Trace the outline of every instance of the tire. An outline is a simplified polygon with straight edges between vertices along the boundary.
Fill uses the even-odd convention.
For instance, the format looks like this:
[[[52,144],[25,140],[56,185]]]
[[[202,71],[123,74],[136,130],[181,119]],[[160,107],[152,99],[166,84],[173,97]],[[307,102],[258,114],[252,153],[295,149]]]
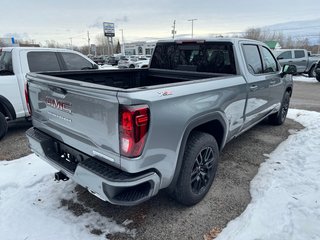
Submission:
[[[8,128],[8,124],[7,120],[6,120],[4,115],[0,112],[0,140],[6,135]]]
[[[129,64],[129,68],[135,68],[135,66],[131,64],[130,66]]]
[[[316,79],[319,83],[320,81],[320,74],[318,75],[316,75]]]
[[[209,190],[215,177],[218,165],[219,155],[219,150],[218,145],[214,137],[209,134],[201,132],[192,132],[187,142],[186,149],[184,153],[183,160],[178,180],[172,195],[176,200],[184,205],[191,206],[196,204],[203,199]]]
[[[308,73],[308,76],[313,78],[316,77],[315,69],[315,65],[313,66],[312,66]]]
[[[269,116],[269,122],[273,125],[282,125],[285,121],[289,107],[290,101],[290,92],[286,91],[283,97],[283,98],[280,109],[278,112],[273,114]]]

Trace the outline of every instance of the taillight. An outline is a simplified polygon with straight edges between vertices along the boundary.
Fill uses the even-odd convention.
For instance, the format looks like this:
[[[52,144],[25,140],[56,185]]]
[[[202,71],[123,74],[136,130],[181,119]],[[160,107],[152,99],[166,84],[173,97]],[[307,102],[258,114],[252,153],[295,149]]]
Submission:
[[[28,87],[28,83],[26,80],[24,92],[25,92],[25,98],[28,111],[31,116],[32,111],[31,113],[31,109],[29,99],[29,92]]]
[[[137,106],[120,106],[120,126],[119,130],[120,140],[120,145],[121,155],[132,158],[140,156],[144,147],[146,141],[149,125],[150,120],[150,116],[149,107],[146,105],[141,105]]]

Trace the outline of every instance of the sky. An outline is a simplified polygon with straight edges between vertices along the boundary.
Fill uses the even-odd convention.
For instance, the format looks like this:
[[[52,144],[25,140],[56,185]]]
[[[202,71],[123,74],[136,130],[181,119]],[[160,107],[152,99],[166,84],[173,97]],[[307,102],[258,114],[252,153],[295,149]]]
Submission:
[[[191,36],[191,23],[188,19],[197,19],[194,23],[194,36],[221,34],[232,32],[242,32],[251,27],[261,27],[285,22],[315,19],[319,18],[320,6],[319,0],[288,1],[272,0],[267,1],[237,0],[225,0],[221,1],[207,0],[196,1],[192,0],[157,0],[139,0],[135,1],[119,0],[98,0],[94,1],[74,0],[57,0],[53,1],[45,0],[30,0],[26,1],[16,0],[5,1],[0,0],[2,8],[0,16],[0,37],[14,37],[26,40],[30,39],[43,43],[47,40],[53,40],[63,43],[71,43],[71,37],[74,45],[83,45],[87,43],[87,32],[89,31],[91,43],[96,42],[96,36],[103,33],[103,22],[114,22],[116,36],[122,40],[119,29],[123,29],[124,41],[128,42],[138,40],[150,40],[160,38],[170,38],[173,23],[176,19],[176,30],[178,35]]]

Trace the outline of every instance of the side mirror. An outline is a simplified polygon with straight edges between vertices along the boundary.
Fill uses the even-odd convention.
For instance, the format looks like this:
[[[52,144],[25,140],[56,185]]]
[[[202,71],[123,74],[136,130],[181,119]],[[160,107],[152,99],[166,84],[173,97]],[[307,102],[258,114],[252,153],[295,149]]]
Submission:
[[[97,64],[93,64],[93,69],[99,69],[99,66]]]
[[[285,58],[282,57],[277,57],[277,60],[281,60]]]
[[[297,69],[295,65],[285,65],[282,67],[282,71],[281,75],[283,76],[287,74],[295,74],[297,73]]]

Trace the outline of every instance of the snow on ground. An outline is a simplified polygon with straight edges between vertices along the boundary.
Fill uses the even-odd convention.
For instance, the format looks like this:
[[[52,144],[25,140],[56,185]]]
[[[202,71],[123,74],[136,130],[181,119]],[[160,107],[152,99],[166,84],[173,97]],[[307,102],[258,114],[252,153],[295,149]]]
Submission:
[[[311,78],[304,75],[300,75],[296,76],[293,76],[293,81],[305,82],[314,83],[320,83],[315,79],[317,78]]]
[[[57,182],[53,181],[53,173],[57,171],[33,154],[28,156],[14,161],[0,161],[0,240],[7,240],[25,239],[32,240],[49,240],[66,239],[70,240],[77,239],[106,239],[105,235],[109,233],[124,232],[134,235],[134,231],[130,232],[124,225],[119,225],[111,219],[103,217],[89,209],[87,214],[76,216],[65,207],[61,206],[61,199],[72,199],[76,200],[76,193],[74,193],[75,184],[71,181],[65,182]],[[99,229],[104,233],[99,236],[91,234],[90,230]]]
[[[252,181],[250,190],[252,198],[251,202],[243,213],[237,218],[229,223],[218,237],[217,240],[229,240],[233,239],[240,240],[311,240],[320,239],[320,113],[301,110],[294,110],[290,109],[288,117],[291,118],[305,126],[305,129],[293,134],[285,141],[278,146],[276,150],[269,155],[269,159],[260,166],[258,173]]]

